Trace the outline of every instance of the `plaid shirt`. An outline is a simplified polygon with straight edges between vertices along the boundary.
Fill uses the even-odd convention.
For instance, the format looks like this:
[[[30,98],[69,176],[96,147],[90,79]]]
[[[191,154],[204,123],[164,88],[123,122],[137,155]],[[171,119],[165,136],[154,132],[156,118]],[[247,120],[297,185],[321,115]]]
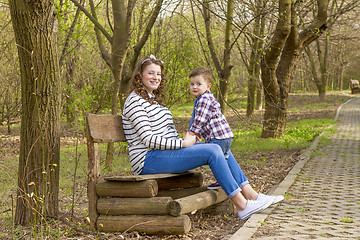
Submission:
[[[234,136],[230,127],[227,121],[221,111],[220,105],[211,92],[208,90],[197,98],[196,106],[194,106],[194,118],[190,127],[189,130],[197,134],[201,132],[201,136],[205,139],[205,142],[209,142],[213,138],[220,139],[224,139],[233,138]]]

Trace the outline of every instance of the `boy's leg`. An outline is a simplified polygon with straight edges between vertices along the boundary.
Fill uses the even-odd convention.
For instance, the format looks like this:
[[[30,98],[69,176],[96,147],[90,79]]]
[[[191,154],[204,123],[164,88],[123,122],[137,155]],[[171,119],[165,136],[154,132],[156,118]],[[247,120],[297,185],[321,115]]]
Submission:
[[[226,139],[221,139],[221,140],[213,138],[212,140],[211,138],[209,143],[213,143],[216,144],[220,146],[222,150],[226,160],[229,158],[229,153],[232,141],[232,138]]]
[[[229,168],[234,178],[238,184],[241,188],[245,185],[249,183],[249,182],[239,165],[232,153],[229,150],[229,157],[227,161],[229,166]]]

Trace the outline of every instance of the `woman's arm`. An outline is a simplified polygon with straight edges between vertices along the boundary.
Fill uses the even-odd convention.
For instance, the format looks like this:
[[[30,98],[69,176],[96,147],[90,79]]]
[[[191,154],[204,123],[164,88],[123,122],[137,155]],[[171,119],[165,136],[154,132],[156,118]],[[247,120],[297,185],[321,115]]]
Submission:
[[[125,105],[123,114],[127,120],[131,122],[131,127],[140,140],[147,148],[154,149],[164,150],[169,149],[178,149],[184,147],[189,144],[187,141],[183,147],[183,140],[179,138],[172,137],[170,138],[154,133],[151,127],[151,123],[148,114],[143,105],[138,102],[135,98],[134,101],[128,101]],[[164,112],[161,112],[155,115],[155,117],[159,117],[158,121],[160,125],[155,126],[157,127],[161,127],[161,124],[166,124],[162,121],[165,117]],[[167,125],[162,126],[166,128]]]

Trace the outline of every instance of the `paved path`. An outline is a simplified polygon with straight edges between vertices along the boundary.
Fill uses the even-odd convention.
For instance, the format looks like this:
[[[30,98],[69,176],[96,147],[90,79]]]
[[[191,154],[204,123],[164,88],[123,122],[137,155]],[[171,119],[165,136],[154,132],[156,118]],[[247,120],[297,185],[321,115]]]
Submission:
[[[349,101],[341,106],[336,117],[339,121],[338,125],[334,127],[336,133],[326,137],[332,142],[325,146],[316,142],[303,158],[294,168],[274,192],[278,194],[285,194],[286,199],[276,206],[266,210],[262,213],[253,215],[240,230],[229,239],[234,240],[246,239],[259,240],[294,239],[300,240],[307,239],[351,239],[360,240],[360,97]]]

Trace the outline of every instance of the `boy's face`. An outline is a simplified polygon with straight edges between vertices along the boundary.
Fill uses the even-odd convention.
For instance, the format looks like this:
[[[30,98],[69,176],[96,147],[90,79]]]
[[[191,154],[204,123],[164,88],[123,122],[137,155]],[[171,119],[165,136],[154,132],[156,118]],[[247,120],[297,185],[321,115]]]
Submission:
[[[197,97],[203,94],[206,90],[210,90],[211,86],[211,83],[207,83],[203,77],[202,75],[197,75],[199,76],[194,76],[190,78],[190,91],[193,95]]]

